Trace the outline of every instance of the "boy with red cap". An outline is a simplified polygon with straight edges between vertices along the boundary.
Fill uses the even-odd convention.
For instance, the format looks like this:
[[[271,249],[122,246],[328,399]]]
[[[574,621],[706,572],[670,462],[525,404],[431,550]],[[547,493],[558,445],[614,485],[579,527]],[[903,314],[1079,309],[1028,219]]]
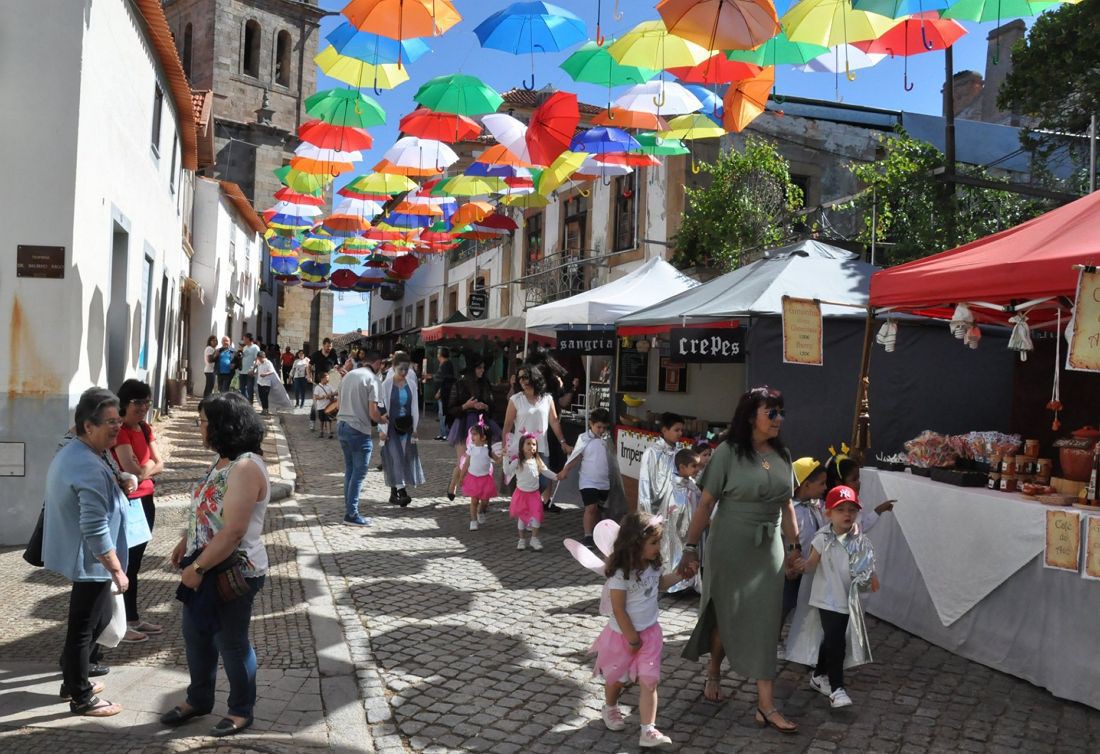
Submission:
[[[825,500],[825,515],[829,523],[818,531],[811,542],[811,553],[801,566],[804,572],[815,572],[810,591],[809,607],[800,623],[796,614],[788,644],[787,659],[815,666],[809,682],[811,687],[828,697],[833,708],[848,707],[853,703],[844,688],[844,669],[872,661],[859,591],[868,588],[876,592],[880,584],[874,572],[874,555],[871,543],[856,525],[861,507],[855,489],[841,485],[829,490]]]

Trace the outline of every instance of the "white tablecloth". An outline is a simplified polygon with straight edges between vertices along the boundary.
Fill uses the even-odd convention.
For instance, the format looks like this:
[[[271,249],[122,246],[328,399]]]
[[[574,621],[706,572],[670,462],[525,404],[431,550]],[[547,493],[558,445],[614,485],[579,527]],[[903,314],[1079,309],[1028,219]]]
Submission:
[[[894,511],[904,510],[901,516],[886,514],[867,532],[875,547],[877,567],[882,586],[878,593],[864,595],[866,611],[947,650],[1049,689],[1054,695],[1100,708],[1100,654],[1096,650],[1096,620],[1100,612],[1100,583],[1087,581],[1076,574],[1043,568],[1042,541],[1046,506],[1024,501],[1011,495],[942,484],[923,478],[865,468],[861,475],[861,500],[871,507],[901,491]],[[1023,566],[1007,572],[1011,561],[989,558],[996,568],[978,564],[998,547],[990,538],[1003,528],[991,526],[989,515],[1027,527],[1032,520],[1041,540],[1037,551]],[[952,531],[944,537],[967,543],[962,550],[946,554],[943,545],[926,537],[924,526],[910,527],[912,508],[922,500],[953,501],[968,514],[959,516],[949,513]],[[933,578],[968,579],[970,573],[980,573],[985,584],[1001,572],[1005,576],[971,607],[946,625],[932,595],[952,594],[952,587],[933,582]],[[940,552],[937,563],[930,565],[929,551]],[[942,512],[945,505],[933,505]]]

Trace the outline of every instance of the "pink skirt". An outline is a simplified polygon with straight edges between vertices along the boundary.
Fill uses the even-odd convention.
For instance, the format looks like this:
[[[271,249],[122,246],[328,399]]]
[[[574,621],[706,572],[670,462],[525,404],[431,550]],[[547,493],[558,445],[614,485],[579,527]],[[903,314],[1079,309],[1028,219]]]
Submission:
[[[656,686],[659,681],[663,644],[663,633],[659,624],[655,624],[638,633],[643,644],[637,653],[633,653],[624,635],[614,630],[609,622],[589,650],[589,654],[596,654],[593,674],[610,682],[631,682],[639,680],[649,686]]]
[[[529,524],[532,520],[541,525],[543,518],[543,510],[541,494],[537,491],[526,492],[517,488],[513,493],[509,509],[509,516]]]
[[[468,474],[465,477],[462,484],[462,495],[481,500],[488,500],[494,497],[497,493],[496,485],[492,473],[484,476],[475,476]]]

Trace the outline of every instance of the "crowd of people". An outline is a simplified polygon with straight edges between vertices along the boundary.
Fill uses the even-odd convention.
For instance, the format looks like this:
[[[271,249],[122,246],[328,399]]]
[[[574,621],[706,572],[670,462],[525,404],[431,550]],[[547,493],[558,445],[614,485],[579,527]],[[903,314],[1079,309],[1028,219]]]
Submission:
[[[546,512],[554,510],[554,484],[577,473],[585,552],[596,548],[601,526],[615,526],[604,567],[607,624],[593,643],[594,671],[606,684],[602,721],[612,731],[627,726],[619,698],[627,684],[639,684],[639,746],[662,746],[671,740],[655,727],[663,643],[657,599],[661,592],[699,593],[698,621],[682,652],[689,659],[707,658],[702,698],[721,704],[723,666],[757,683],[756,723],[787,734],[799,728],[777,708],[774,681],[780,659],[810,666],[809,684],[837,709],[854,703],[844,688],[845,670],[871,660],[859,592],[878,589],[873,552],[864,533],[893,501],[864,511],[859,497],[859,465],[840,453],[827,460],[792,459],[780,436],[785,414],[783,395],[765,386],[741,395],[727,431],[713,443],[684,441],[682,416],[662,414],[659,438],[643,452],[636,500],[626,500],[605,409],[590,411],[587,428],[571,446],[558,419],[567,377],[545,355],[517,365],[502,419],[481,357],[468,358],[460,376],[442,348],[433,374],[420,375],[409,353],[356,349],[344,359],[327,339],[313,356],[290,353],[282,377],[294,386],[294,407],[304,408],[305,385],[314,384],[309,429],[339,440],[344,462],[344,524],[370,527],[360,501],[377,437],[381,466],[392,505],[409,506],[411,489],[425,483],[418,434],[426,392],[442,407],[440,435],[456,452],[447,497],[469,497],[469,529],[477,532],[486,521],[491,499],[511,494],[507,514],[516,521],[518,550],[544,550],[540,533]],[[75,714],[97,717],[119,714],[121,707],[103,699],[102,635],[125,614],[121,642],[147,642],[165,629],[141,617],[139,599],[142,557],[156,521],[155,483],[165,464],[148,417],[152,393],[146,383],[128,379],[116,393],[94,387],[80,397],[73,424],[49,470],[43,515],[42,562],[72,581],[61,694]],[[193,492],[186,530],[171,553],[171,564],[178,570],[183,632],[191,681],[185,698],[161,717],[168,726],[211,713],[219,659],[229,680],[228,714],[209,731],[214,736],[230,735],[251,726],[257,662],[247,635],[253,603],[269,565],[261,536],[270,489],[261,449],[265,426],[251,401],[254,386],[264,414],[275,364],[247,333],[241,349],[211,337],[206,360],[217,377],[217,395],[208,379],[197,422],[213,464]],[[237,384],[222,379],[224,362],[234,371]],[[112,593],[123,595],[117,609]]]

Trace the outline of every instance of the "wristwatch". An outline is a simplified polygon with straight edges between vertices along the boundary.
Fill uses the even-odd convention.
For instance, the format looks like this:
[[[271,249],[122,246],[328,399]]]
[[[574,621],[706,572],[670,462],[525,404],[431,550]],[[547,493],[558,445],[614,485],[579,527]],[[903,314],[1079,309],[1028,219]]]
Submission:
[[[682,549],[685,551],[694,552],[698,552],[698,546],[695,544],[684,544]]]
[[[196,574],[200,576],[204,575],[207,570],[196,562],[193,562],[192,566]]]
[[[792,552],[797,550],[801,553],[802,547],[801,543],[793,543],[795,544],[787,543],[786,548],[787,552]]]

